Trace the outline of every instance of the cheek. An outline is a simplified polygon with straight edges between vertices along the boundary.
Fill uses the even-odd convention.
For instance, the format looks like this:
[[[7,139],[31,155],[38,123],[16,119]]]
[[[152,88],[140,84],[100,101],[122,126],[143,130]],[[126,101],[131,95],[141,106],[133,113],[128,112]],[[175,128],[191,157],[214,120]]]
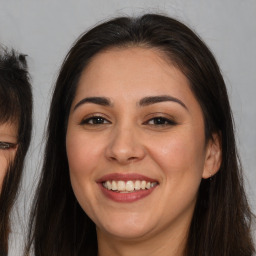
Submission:
[[[93,170],[94,170],[97,156],[97,153],[94,146],[90,142],[76,136],[71,135],[70,137],[68,133],[66,140],[66,146],[70,177],[71,185],[78,202],[85,211],[91,208],[90,202],[89,198],[92,198],[91,191],[92,191],[91,186],[91,182]]]
[[[173,178],[186,175],[193,177],[200,178],[202,174],[204,165],[205,158],[204,145],[204,140],[200,136],[196,136],[192,133],[185,132],[183,133],[174,133],[171,135],[155,141],[151,140],[151,144],[148,146],[151,156],[164,172],[166,176],[169,176]]]
[[[196,201],[198,189],[200,185],[204,164],[205,155],[204,150],[204,142],[195,139],[196,137],[176,134],[168,139],[164,139],[153,142],[149,150],[151,157],[158,166],[159,170],[161,170],[163,177],[162,183],[164,192],[162,194],[163,208],[162,218],[170,219],[170,216],[180,216],[184,213],[193,209]]]
[[[67,156],[68,160],[71,184],[76,197],[82,208],[88,213],[91,211],[93,202],[95,196],[93,193],[97,184],[95,181],[95,176],[96,170],[102,157],[103,148],[103,144],[100,138],[93,138],[82,133],[72,133],[67,132],[66,143]]]
[[[69,163],[70,173],[75,176],[86,176],[93,172],[93,171],[97,166],[99,158],[102,152],[101,143],[96,140],[94,140],[87,136],[74,136],[70,135],[72,136],[67,136],[66,144],[68,160]]]

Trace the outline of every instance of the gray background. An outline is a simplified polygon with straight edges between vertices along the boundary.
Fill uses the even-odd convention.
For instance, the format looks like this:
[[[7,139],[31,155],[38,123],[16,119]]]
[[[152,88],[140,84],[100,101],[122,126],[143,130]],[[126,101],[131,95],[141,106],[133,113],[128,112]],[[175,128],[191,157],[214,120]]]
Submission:
[[[29,209],[29,204],[33,196],[33,192],[39,176],[42,159],[44,141],[43,137],[52,88],[57,75],[60,64],[72,43],[81,33],[99,22],[116,16],[130,14],[134,15],[149,12],[154,12],[168,14],[184,22],[197,32],[209,46],[215,55],[223,73],[227,86],[236,124],[237,142],[245,172],[245,180],[247,192],[254,212],[256,212],[256,169],[256,96],[256,0],[168,0],[132,0],[128,1],[114,0],[78,0],[74,1],[54,0],[0,0],[0,42],[5,45],[13,47],[19,51],[28,55],[29,67],[31,75],[34,95],[34,122],[33,139],[27,160],[25,172],[20,195],[13,212],[13,232],[11,238],[10,255],[21,255],[21,251]]]

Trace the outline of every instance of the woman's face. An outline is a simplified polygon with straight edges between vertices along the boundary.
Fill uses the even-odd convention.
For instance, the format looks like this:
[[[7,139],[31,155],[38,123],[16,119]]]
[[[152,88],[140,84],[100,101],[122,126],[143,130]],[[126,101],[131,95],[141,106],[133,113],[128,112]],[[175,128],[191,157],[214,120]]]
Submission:
[[[203,116],[199,104],[190,89],[188,81],[180,71],[165,60],[156,50],[135,47],[124,49],[113,49],[96,55],[83,72],[71,107],[66,138],[66,146],[72,186],[76,197],[82,208],[97,226],[98,235],[102,234],[127,239],[140,239],[173,230],[180,232],[187,230],[194,210],[198,190],[202,177],[207,178],[214,172],[217,165],[216,158],[218,149],[210,142],[205,142]]]
[[[0,146],[0,192],[1,190],[3,181],[6,174],[9,163],[12,161],[15,155],[16,149],[18,147],[6,148]],[[0,124],[0,142],[5,142],[15,144],[17,143],[17,128],[16,124],[12,123],[2,123],[4,124]]]

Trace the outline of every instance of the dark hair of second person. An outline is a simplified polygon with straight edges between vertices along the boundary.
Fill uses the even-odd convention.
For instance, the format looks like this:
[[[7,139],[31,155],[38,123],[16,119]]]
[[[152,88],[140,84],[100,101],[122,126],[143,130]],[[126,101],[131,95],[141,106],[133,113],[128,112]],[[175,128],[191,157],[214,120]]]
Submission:
[[[71,108],[82,73],[99,54],[116,49],[126,49],[134,47],[156,50],[169,61],[169,63],[182,72],[189,82],[189,86],[200,106],[203,114],[205,138],[206,142],[210,140],[214,134],[220,138],[221,156],[221,162],[220,167],[210,179],[202,179],[198,192],[197,200],[192,218],[184,251],[184,255],[195,256],[203,255],[212,256],[252,256],[254,248],[250,231],[252,216],[244,190],[242,172],[237,151],[233,126],[233,119],[225,84],[219,68],[213,55],[200,38],[185,25],[174,19],[160,15],[148,14],[138,18],[120,17],[101,24],[82,35],[73,46],[65,58],[58,77],[53,95],[50,111],[47,134],[47,140],[42,171],[42,176],[37,192],[31,217],[30,236],[27,248],[27,252],[33,247],[36,256],[51,255],[73,256],[78,255],[97,255],[97,239],[95,225],[78,203],[71,186],[66,146],[67,127]]]
[[[13,50],[1,49],[0,56],[0,135],[1,170],[3,180],[1,180],[0,193],[0,255],[8,255],[8,238],[11,231],[10,214],[17,195],[24,165],[24,160],[31,140],[32,120],[32,93],[25,55],[19,54]]]

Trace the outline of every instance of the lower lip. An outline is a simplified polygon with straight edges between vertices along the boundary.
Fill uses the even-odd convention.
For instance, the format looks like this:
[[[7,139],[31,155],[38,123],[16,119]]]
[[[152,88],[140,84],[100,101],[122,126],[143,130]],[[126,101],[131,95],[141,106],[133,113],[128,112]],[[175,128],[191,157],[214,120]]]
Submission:
[[[115,192],[111,190],[109,190],[103,187],[102,183],[99,183],[99,185],[104,195],[110,199],[117,202],[128,203],[134,202],[144,198],[150,195],[154,190],[157,186],[153,187],[149,189],[136,191],[127,193],[123,193]]]

